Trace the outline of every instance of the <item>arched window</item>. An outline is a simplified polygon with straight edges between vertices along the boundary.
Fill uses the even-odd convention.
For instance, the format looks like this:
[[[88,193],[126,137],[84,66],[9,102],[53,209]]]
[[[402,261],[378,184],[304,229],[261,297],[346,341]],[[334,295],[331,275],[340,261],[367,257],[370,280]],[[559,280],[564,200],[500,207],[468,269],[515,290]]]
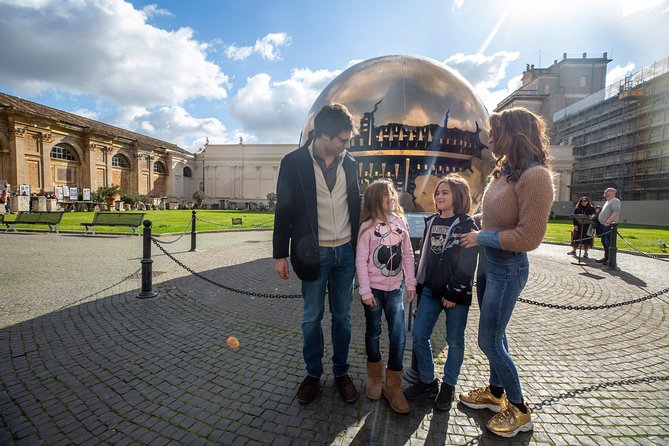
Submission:
[[[112,165],[113,167],[124,168],[129,168],[129,163],[126,157],[122,155],[114,155],[112,158]]]
[[[50,158],[71,161],[77,161],[77,158],[71,149],[66,145],[56,144],[52,149],[50,153]]]
[[[155,161],[153,167],[153,172],[156,173],[161,174],[165,174],[166,172],[165,167],[163,163],[159,161]]]
[[[190,168],[191,167],[184,167],[183,170],[183,177],[192,177],[192,172]]]

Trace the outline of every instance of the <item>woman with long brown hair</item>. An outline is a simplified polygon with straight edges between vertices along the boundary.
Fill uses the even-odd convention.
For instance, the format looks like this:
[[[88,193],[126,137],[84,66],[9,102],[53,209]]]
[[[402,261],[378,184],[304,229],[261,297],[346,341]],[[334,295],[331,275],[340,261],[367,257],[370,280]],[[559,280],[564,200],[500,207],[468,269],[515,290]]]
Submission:
[[[524,400],[518,371],[509,352],[506,330],[517,300],[529,276],[528,252],[538,247],[544,237],[554,193],[548,154],[549,141],[543,119],[524,108],[512,108],[490,116],[491,133],[489,142],[496,160],[496,166],[483,197],[480,230],[461,235],[460,242],[463,247],[481,246],[477,276],[477,296],[480,309],[478,344],[489,360],[490,370],[489,385],[461,393],[460,400],[466,406],[477,409],[486,408],[498,413],[487,422],[487,428],[496,435],[508,437],[533,429],[530,410]]]
[[[571,255],[575,255],[577,250],[582,248],[584,251],[583,257],[588,258],[588,249],[593,247],[594,232],[594,228],[593,224],[589,222],[585,223],[580,222],[574,218],[572,223],[574,224],[571,241],[572,250],[567,254]],[[573,215],[584,215],[590,217],[594,216],[595,210],[588,197],[584,196],[580,198],[573,211]]]

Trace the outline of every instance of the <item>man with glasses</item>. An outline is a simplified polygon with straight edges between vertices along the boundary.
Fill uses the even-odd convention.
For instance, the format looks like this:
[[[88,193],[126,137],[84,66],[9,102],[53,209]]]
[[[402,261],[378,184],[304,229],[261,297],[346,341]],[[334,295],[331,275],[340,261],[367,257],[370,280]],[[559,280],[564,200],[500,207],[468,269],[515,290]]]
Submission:
[[[353,119],[346,107],[340,104],[332,104],[323,107],[314,118],[314,128],[305,144],[282,159],[277,184],[277,198],[273,239],[273,255],[276,275],[283,280],[289,278],[288,257],[295,272],[302,282],[303,312],[302,330],[303,336],[303,353],[307,374],[297,391],[298,402],[305,404],[311,402],[320,391],[320,378],[323,372],[323,358],[324,352],[322,323],[326,290],[331,314],[331,331],[333,350],[332,362],[335,383],[345,402],[351,403],[357,400],[357,391],[349,376],[348,354],[351,335],[350,313],[355,272],[355,245],[359,228],[360,200],[356,162],[348,151],[354,128]]]

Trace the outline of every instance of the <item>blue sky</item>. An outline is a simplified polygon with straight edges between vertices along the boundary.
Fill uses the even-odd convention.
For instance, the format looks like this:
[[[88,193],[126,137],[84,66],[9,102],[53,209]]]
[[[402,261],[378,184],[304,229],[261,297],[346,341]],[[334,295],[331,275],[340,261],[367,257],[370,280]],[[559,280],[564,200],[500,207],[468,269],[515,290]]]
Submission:
[[[565,53],[578,58],[584,51],[595,58],[606,51],[611,59],[608,82],[669,56],[669,0],[424,0],[406,1],[384,0],[320,2],[313,0],[189,0],[0,0],[0,91],[169,141],[195,152],[208,138],[211,143],[236,143],[241,135],[249,143],[297,143],[305,116],[321,90],[344,69],[361,60],[389,54],[412,54],[433,58],[457,70],[471,82],[489,110],[521,84],[519,79],[527,63],[546,68]]]

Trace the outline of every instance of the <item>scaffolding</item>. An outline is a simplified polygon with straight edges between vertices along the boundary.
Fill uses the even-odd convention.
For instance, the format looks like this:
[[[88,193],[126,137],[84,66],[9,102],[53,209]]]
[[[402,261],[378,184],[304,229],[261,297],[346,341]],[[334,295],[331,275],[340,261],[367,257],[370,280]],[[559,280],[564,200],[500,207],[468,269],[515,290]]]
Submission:
[[[574,168],[571,190],[572,201],[583,195],[598,198],[606,187],[616,187],[621,198],[627,200],[669,200],[669,56],[627,77],[619,82],[609,85],[606,89],[556,113],[555,123],[559,141],[572,139],[574,146]]]

